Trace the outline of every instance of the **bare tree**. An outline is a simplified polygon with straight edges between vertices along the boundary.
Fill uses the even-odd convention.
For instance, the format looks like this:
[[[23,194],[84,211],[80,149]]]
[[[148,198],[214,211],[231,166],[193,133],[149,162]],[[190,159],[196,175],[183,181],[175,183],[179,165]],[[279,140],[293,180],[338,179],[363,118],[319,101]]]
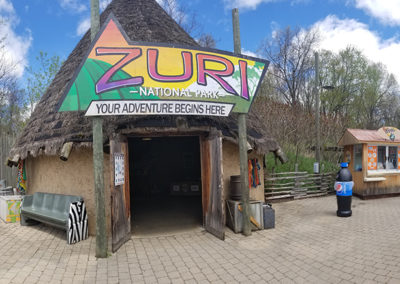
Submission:
[[[12,61],[7,55],[5,46],[4,41],[5,43],[5,38],[0,38],[0,89],[4,89],[5,88],[9,85],[14,83],[15,79],[15,73],[17,65],[16,62]],[[4,92],[0,92],[0,99],[2,95],[3,96],[4,96]],[[1,26],[1,21],[0,24]]]
[[[157,0],[157,1],[167,14],[171,16],[176,22],[178,24],[189,34],[191,34],[195,38],[198,33],[200,25],[199,24],[195,13],[189,11],[187,7],[179,4],[177,0]]]
[[[292,30],[289,26],[285,29],[276,31],[272,39],[265,40],[260,49],[260,51],[271,63],[270,71],[274,76],[273,84],[284,100],[286,102],[292,106],[300,104],[304,101],[302,96],[308,80],[314,72],[313,65],[313,51],[319,39],[318,34],[316,30],[302,30],[298,29]]]
[[[211,34],[203,33],[199,38],[197,41],[198,42],[200,46],[208,48],[215,48],[216,46],[216,42],[214,38]]]

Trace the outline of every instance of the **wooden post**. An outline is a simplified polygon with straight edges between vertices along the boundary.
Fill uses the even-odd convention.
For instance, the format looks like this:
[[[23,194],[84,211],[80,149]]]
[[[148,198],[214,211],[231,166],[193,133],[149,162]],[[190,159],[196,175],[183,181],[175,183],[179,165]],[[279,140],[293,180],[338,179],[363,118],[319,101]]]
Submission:
[[[96,218],[96,257],[101,258],[107,257],[107,235],[106,228],[105,207],[104,184],[104,171],[103,166],[104,162],[103,143],[103,119],[100,117],[93,117],[92,121],[93,143],[93,158],[94,176],[96,211],[95,210]],[[99,0],[91,0],[91,40],[93,41],[100,28],[99,5]]]
[[[251,235],[251,227],[249,209],[249,192],[248,169],[247,144],[246,113],[239,113],[238,118],[239,145],[240,159],[240,173],[241,177],[242,197],[243,213],[242,211],[243,221],[243,234],[247,236]],[[238,10],[237,8],[232,10],[233,33],[234,39],[234,52],[237,54],[241,54],[240,30]]]
[[[316,103],[315,101],[316,115],[316,144],[315,157],[317,164],[318,162],[318,167],[320,167],[320,103],[319,82],[319,57],[318,52],[315,52],[315,97]]]
[[[99,6],[99,0],[91,0],[91,40],[92,42],[95,38],[100,29],[100,25]]]

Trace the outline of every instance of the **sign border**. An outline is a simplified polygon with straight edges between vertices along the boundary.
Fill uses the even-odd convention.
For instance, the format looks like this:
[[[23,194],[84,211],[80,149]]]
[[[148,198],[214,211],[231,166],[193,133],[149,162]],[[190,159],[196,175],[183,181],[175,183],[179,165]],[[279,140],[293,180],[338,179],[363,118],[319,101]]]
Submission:
[[[214,105],[228,105],[232,106],[227,116],[219,115],[214,115],[192,114],[168,114],[166,115],[176,116],[180,116],[184,115],[191,116],[202,116],[225,117],[229,117],[235,105],[234,103],[218,102],[201,101],[195,100],[134,100],[130,99],[126,100],[104,99],[100,100],[92,100],[89,105],[84,115],[88,117],[93,116],[109,116],[116,115],[114,116],[126,115],[124,114],[117,114],[95,115],[88,115],[87,113],[89,109],[93,103],[102,102],[141,102],[145,103],[147,102],[156,103],[160,102],[161,103],[169,103],[169,102],[173,103],[177,102],[182,103],[194,103],[198,104],[203,103]],[[166,114],[125,114],[128,115],[136,115],[140,116],[147,115],[162,116]]]

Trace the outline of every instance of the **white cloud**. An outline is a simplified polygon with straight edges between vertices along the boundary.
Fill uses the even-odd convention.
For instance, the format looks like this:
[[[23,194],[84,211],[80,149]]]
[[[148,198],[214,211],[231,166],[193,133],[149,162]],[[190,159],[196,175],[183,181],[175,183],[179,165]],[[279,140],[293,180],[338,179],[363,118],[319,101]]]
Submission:
[[[259,55],[254,52],[250,51],[251,50],[247,50],[243,48],[242,48],[241,52],[244,56],[245,55],[258,58],[259,57],[260,57]]]
[[[280,0],[223,0],[225,4],[228,8],[236,8],[253,9],[254,11],[259,4],[264,3],[276,2]]]
[[[74,13],[80,13],[85,11],[88,9],[86,5],[82,4],[81,1],[77,0],[59,0],[61,7],[64,9]]]
[[[396,59],[400,53],[400,40],[397,38],[383,39],[375,32],[371,31],[367,25],[352,19],[340,19],[334,15],[329,15],[324,19],[316,23],[313,27],[318,28],[322,37],[320,48],[337,52],[349,46],[353,46],[362,51],[371,61],[378,62],[385,64],[389,72],[393,73],[398,81],[400,83],[400,65]]]
[[[368,14],[378,19],[383,23],[389,25],[400,25],[400,1],[398,0],[355,0],[355,6],[360,9],[364,10]]]
[[[4,63],[14,67],[12,72],[17,78],[22,77],[24,70],[27,65],[27,54],[32,42],[32,38],[30,30],[26,30],[25,35],[17,34],[15,29],[19,22],[19,19],[17,15],[11,2],[7,0],[0,0],[0,39],[5,39],[1,44],[4,46],[2,50],[0,50],[0,57],[7,62]]]
[[[85,34],[90,27],[91,25],[91,19],[89,18],[85,18],[79,23],[76,32],[77,36],[81,36]]]
[[[11,14],[15,13],[14,8],[12,4],[13,3],[11,3],[6,0],[0,0],[0,12],[2,12],[3,14],[3,12]]]
[[[100,11],[101,11],[105,10],[107,6],[111,3],[112,0],[101,0],[100,3]]]

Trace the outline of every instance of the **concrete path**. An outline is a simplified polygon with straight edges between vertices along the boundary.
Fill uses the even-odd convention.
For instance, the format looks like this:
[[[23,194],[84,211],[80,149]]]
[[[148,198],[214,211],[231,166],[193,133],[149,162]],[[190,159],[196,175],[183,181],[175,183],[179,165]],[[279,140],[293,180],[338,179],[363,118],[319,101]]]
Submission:
[[[363,201],[353,197],[353,216],[349,218],[339,218],[335,215],[336,201],[334,196],[295,201],[273,205],[277,216],[275,229],[254,232],[252,236],[246,238],[241,235],[235,235],[228,228],[226,240],[222,242],[200,229],[172,236],[133,238],[116,253],[105,259],[96,260],[94,256],[95,239],[91,238],[75,245],[66,245],[64,232],[46,226],[22,227],[17,224],[7,224],[0,222],[0,283],[131,283],[335,283],[400,283],[400,198],[392,198]]]

